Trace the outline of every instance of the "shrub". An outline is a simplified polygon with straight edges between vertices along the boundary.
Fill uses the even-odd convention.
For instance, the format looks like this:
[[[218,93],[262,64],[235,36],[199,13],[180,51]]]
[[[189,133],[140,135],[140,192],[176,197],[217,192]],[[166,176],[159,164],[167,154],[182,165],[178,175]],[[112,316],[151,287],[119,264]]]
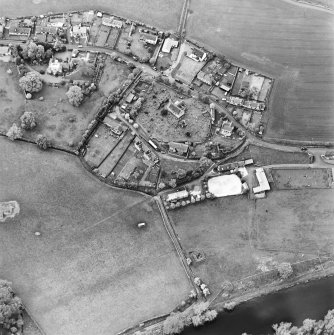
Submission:
[[[277,269],[281,278],[283,279],[287,279],[288,278],[293,274],[293,270],[291,264],[287,262],[284,262],[277,265]]]
[[[35,118],[34,114],[31,112],[26,112],[21,116],[20,121],[21,119],[21,126],[23,129],[30,130],[36,127],[37,124]]]
[[[45,150],[49,148],[51,144],[50,142],[45,135],[40,134],[37,136],[36,143],[37,145],[40,149]]]
[[[6,135],[9,139],[13,141],[18,138],[21,138],[22,136],[22,129],[19,127],[14,123],[9,129],[6,134]]]

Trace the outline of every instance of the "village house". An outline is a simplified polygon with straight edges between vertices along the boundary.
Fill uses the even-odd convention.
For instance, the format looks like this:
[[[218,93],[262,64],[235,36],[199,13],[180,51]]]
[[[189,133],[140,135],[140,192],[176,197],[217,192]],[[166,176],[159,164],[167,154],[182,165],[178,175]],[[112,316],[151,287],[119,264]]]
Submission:
[[[221,131],[221,135],[225,137],[229,137],[231,136],[234,129],[234,127],[232,123],[233,122],[224,122],[222,125]]]
[[[199,71],[198,75],[197,73],[197,78],[201,81],[210,86],[211,86],[213,82],[212,75],[208,73],[206,73],[203,71]]]
[[[24,27],[20,20],[11,20],[9,26],[9,36],[14,36],[23,37],[26,39],[30,36],[31,30],[32,29],[28,27]]]
[[[163,46],[161,51],[165,53],[170,53],[172,49],[173,48],[177,48],[179,43],[178,41],[169,37],[165,39]]]
[[[156,45],[158,41],[158,36],[156,35],[151,34],[147,33],[141,33],[141,37],[140,39],[144,41],[144,42],[149,44]]]
[[[63,73],[63,69],[62,62],[59,62],[58,59],[52,58],[51,58],[49,62],[49,65],[47,69],[47,73],[55,76],[57,75],[61,75]]]
[[[121,29],[123,25],[123,22],[120,20],[115,19],[114,16],[104,16],[102,20],[102,25],[109,27],[118,28],[116,29]]]
[[[173,193],[169,193],[166,198],[166,201],[171,202],[181,200],[187,198],[189,196],[189,192],[186,190],[181,190],[183,191],[178,191]]]
[[[206,60],[207,54],[203,51],[201,50],[196,48],[192,48],[190,53],[187,53],[187,57],[188,57],[198,62],[202,62]]]
[[[88,11],[87,11],[83,13],[82,23],[85,24],[91,24],[94,18],[94,11],[92,10]]]
[[[168,144],[169,146],[169,150],[170,152],[178,155],[187,157],[188,155],[189,149],[189,145],[188,145],[184,143],[173,142],[169,142]]]
[[[73,38],[77,40],[81,40],[85,43],[87,43],[89,38],[89,28],[80,24],[78,25],[72,26],[72,28],[70,34],[71,38]]]

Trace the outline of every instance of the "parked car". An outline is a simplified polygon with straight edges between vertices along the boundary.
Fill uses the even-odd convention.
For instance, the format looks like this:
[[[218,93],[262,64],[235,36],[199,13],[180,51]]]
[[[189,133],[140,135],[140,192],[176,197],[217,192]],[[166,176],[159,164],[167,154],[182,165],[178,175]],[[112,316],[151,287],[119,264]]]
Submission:
[[[299,149],[301,149],[301,151],[307,151],[308,149],[309,148],[303,146]]]
[[[77,49],[74,49],[72,52],[72,56],[71,54],[72,58],[76,58],[78,56],[79,52]]]

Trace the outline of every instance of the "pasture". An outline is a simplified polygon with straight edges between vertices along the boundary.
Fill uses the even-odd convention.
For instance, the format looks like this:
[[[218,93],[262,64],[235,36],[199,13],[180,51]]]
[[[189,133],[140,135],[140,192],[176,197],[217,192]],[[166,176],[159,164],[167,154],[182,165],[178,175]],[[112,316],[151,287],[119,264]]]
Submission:
[[[73,1],[61,0],[56,1],[50,0],[44,0],[37,4],[32,3],[32,1],[28,1],[14,0],[9,2],[4,0],[0,0],[0,16],[4,16],[13,17],[31,15],[40,15],[51,11],[55,13],[79,10],[86,10],[95,9],[105,11],[117,15],[124,16],[128,18],[137,20],[165,29],[172,29],[176,30],[182,7],[183,2],[178,0],[127,0],[123,1],[113,0],[98,0],[93,3],[88,0],[71,0]]]
[[[192,267],[195,274],[204,280],[213,294],[218,291],[225,280],[229,280],[235,283],[241,279],[254,274],[261,274],[264,269],[268,270],[273,269],[276,263],[286,261],[293,263],[317,257],[319,253],[332,253],[334,249],[334,228],[332,220],[334,214],[333,205],[334,190],[330,189],[317,190],[304,190],[278,191],[268,192],[268,197],[262,200],[252,201],[245,196],[236,196],[204,201],[192,206],[185,207],[169,212],[181,243],[186,252],[197,251],[204,253],[206,260],[201,263],[193,263]]]
[[[237,63],[276,79],[274,84],[269,111],[269,120],[266,137],[284,138],[294,140],[334,140],[334,117],[333,113],[334,101],[334,37],[333,33],[334,25],[333,15],[322,11],[306,8],[282,1],[272,0],[263,0],[255,1],[243,0],[239,1],[227,0],[222,3],[220,0],[191,1],[191,13],[188,20],[187,31],[189,36],[217,50]]]
[[[83,168],[79,160],[70,155],[54,151],[42,152],[32,145],[0,138],[0,150],[4,158],[0,162],[0,201],[15,199],[20,203],[20,215],[0,226],[0,256],[1,277],[13,282],[13,287],[47,335],[89,334],[106,335],[115,334],[123,329],[146,319],[169,312],[188,295],[191,287],[163,225],[156,203],[148,197],[122,190],[113,189],[97,180]],[[146,230],[138,230],[136,222],[147,222]],[[36,231],[40,232],[41,236],[34,236]]]

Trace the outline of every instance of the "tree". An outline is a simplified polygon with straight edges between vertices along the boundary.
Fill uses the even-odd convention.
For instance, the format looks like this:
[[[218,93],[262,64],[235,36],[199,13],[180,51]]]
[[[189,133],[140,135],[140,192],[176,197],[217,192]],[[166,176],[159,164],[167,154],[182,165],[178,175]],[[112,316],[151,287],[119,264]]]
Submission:
[[[6,135],[9,139],[13,141],[18,138],[21,138],[22,136],[22,129],[19,127],[14,123],[13,124],[9,129],[6,134]]]
[[[178,312],[179,313],[171,313],[169,317],[167,317],[163,323],[163,334],[166,335],[180,334],[183,330],[185,326],[185,319],[183,314]]]
[[[40,134],[37,136],[36,143],[37,145],[40,149],[45,150],[49,148],[51,144],[50,143],[50,142],[45,135]]]
[[[52,58],[53,57],[53,53],[52,49],[47,49],[45,53],[45,58],[48,59]]]
[[[20,87],[27,92],[38,92],[42,89],[43,85],[42,79],[40,77],[38,73],[34,72],[28,72],[27,74],[20,78],[19,83]]]
[[[37,125],[35,117],[33,113],[31,112],[26,112],[21,116],[20,121],[21,119],[21,127],[24,129],[29,130],[33,129]]]
[[[38,45],[37,48],[35,56],[39,61],[40,59],[40,61],[44,59],[45,55],[45,50],[43,46],[42,45]]]
[[[20,299],[16,297],[11,287],[11,283],[4,280],[0,280],[0,325],[5,325],[7,329],[15,325],[16,320],[12,317],[20,313],[22,309],[22,303]]]
[[[277,269],[281,278],[283,279],[287,279],[288,278],[293,274],[293,270],[291,264],[287,262],[284,262],[277,265]]]
[[[77,107],[83,102],[84,96],[82,92],[82,90],[79,86],[73,85],[75,86],[71,86],[66,94],[70,103],[74,106]]]

